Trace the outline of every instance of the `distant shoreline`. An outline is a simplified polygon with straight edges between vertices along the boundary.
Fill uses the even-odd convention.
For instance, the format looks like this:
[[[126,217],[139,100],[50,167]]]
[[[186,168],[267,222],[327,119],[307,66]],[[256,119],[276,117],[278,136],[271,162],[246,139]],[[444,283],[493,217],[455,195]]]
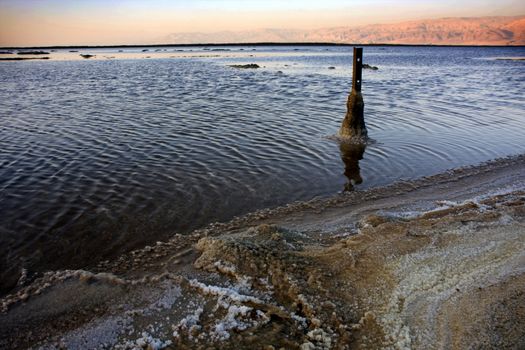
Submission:
[[[148,44],[142,45],[138,44],[126,45],[65,45],[43,46],[10,46],[0,47],[0,50],[53,49],[69,49],[88,48],[92,49],[115,48],[128,48],[159,47],[199,47],[203,46],[212,47],[220,47],[233,46],[237,47],[246,46],[324,46],[339,46],[346,47],[359,46],[368,47],[372,46],[385,47],[517,47],[525,47],[525,45],[468,45],[436,44],[391,44],[373,43],[369,44],[351,43],[307,42],[309,43],[297,42],[284,43],[280,42],[255,42],[253,43],[206,43],[184,44]]]

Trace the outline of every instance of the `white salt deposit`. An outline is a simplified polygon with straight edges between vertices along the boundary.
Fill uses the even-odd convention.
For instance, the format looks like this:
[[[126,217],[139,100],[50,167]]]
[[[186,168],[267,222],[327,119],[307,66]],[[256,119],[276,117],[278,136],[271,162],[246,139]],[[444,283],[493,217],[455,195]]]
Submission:
[[[142,332],[140,337],[133,341],[128,340],[121,344],[116,345],[113,349],[120,350],[140,350],[144,349],[153,350],[160,350],[172,345],[172,340],[166,340],[164,341],[154,337],[147,332]]]
[[[481,213],[491,208],[481,202],[490,198],[507,195],[517,191],[525,189],[525,183],[517,182],[510,185],[478,195],[468,199],[459,201],[447,200],[439,200],[434,203],[434,207],[417,210],[387,211],[381,210],[377,212],[387,217],[410,219],[414,219],[423,215],[441,211],[441,210],[464,206],[470,204],[475,205]]]
[[[215,323],[210,333],[210,337],[214,340],[223,341],[229,339],[231,331],[241,331],[262,324],[269,322],[270,319],[261,311],[246,306],[230,305],[227,309],[227,311],[224,317]]]
[[[200,307],[195,310],[193,314],[188,315],[180,321],[177,325],[173,327],[173,337],[176,338],[180,337],[180,331],[187,331],[191,340],[193,338],[193,334],[201,329],[201,326],[199,326],[199,321],[201,316],[203,312],[203,308]]]
[[[262,303],[262,301],[257,298],[248,295],[244,295],[240,294],[235,290],[231,288],[227,288],[223,287],[207,285],[196,280],[192,279],[193,280],[189,280],[189,284],[193,287],[199,290],[205,294],[218,296],[227,298],[234,302],[242,303],[245,302]]]

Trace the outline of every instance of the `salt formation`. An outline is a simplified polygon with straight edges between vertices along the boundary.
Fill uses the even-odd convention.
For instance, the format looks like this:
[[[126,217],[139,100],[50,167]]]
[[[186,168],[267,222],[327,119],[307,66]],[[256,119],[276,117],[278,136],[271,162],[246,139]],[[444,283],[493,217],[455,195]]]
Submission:
[[[362,59],[362,48],[354,48],[353,71],[353,75],[352,90],[347,100],[347,112],[340,129],[339,134],[343,139],[350,140],[354,142],[365,142],[367,138],[367,131],[364,118],[364,100],[361,92],[362,78],[362,70],[363,66]]]

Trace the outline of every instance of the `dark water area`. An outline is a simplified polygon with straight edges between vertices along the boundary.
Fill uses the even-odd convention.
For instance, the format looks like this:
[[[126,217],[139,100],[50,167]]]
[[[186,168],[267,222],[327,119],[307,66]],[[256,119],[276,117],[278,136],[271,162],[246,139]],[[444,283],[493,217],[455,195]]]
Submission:
[[[525,61],[496,60],[493,58],[525,56],[525,48],[368,47],[364,51],[364,62],[379,67],[377,71],[364,70],[363,89],[367,127],[374,142],[362,152],[342,147],[329,137],[336,133],[345,114],[345,104],[351,82],[352,47],[232,47],[229,51],[212,53],[202,48],[191,49],[194,56],[155,57],[106,60],[59,60],[0,63],[0,285],[4,291],[15,283],[23,267],[30,272],[52,269],[89,267],[98,261],[197,228],[214,221],[221,221],[261,208],[336,194],[345,190],[357,190],[430,175],[458,167],[525,152]],[[227,65],[257,63],[263,68],[255,70],[235,69]]]

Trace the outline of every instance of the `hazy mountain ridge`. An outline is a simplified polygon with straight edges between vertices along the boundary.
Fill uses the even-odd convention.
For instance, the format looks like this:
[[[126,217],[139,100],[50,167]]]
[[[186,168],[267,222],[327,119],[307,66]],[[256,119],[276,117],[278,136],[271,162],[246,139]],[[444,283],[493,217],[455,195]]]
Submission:
[[[392,24],[376,24],[352,27],[339,27],[310,30],[265,29],[239,32],[225,31],[210,33],[173,33],[159,40],[158,42],[178,44],[205,43],[280,42],[321,42],[369,44],[373,43],[394,44],[431,44],[454,45],[525,45],[525,15],[509,17],[491,17],[447,18],[410,21]]]

